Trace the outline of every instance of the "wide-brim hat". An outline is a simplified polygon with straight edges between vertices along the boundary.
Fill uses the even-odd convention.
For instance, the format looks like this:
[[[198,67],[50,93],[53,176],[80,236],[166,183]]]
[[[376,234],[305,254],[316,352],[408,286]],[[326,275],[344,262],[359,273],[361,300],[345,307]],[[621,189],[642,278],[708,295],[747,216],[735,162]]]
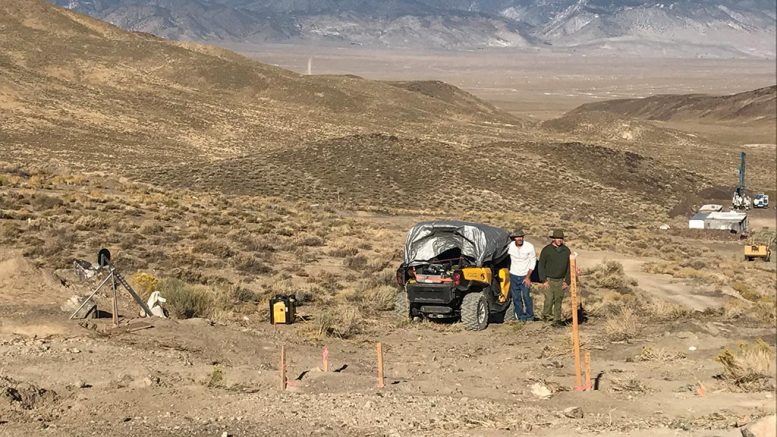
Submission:
[[[511,233],[510,234],[510,238],[519,237],[524,237],[525,235],[523,228],[518,228]]]
[[[556,229],[555,230],[554,229],[549,237],[549,238],[556,239],[563,239],[565,238],[564,233],[562,230]]]

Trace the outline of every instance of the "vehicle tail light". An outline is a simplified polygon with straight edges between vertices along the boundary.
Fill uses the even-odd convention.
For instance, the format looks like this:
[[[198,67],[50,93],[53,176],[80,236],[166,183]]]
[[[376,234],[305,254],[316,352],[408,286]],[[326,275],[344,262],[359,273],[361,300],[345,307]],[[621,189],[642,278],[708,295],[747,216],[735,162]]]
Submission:
[[[462,277],[463,276],[461,271],[455,271],[452,276],[453,279],[453,283],[457,286],[461,285]]]

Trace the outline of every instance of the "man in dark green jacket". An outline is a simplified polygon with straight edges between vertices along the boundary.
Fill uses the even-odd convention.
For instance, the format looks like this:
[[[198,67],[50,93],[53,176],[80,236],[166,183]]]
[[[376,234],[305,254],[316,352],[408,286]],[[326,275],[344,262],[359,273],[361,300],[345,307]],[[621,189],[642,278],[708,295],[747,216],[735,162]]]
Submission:
[[[554,230],[550,236],[552,242],[544,247],[540,255],[538,263],[538,273],[540,281],[545,284],[544,294],[545,298],[542,316],[543,320],[549,321],[553,319],[555,326],[564,326],[564,321],[562,317],[562,306],[563,296],[571,281],[570,273],[570,249],[564,245],[564,233],[560,230]]]

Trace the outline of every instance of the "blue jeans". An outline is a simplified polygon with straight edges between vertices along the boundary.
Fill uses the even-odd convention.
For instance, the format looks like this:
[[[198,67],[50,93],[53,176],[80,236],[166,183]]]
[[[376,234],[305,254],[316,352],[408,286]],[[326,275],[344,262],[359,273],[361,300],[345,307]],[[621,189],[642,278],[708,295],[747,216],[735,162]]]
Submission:
[[[523,321],[530,321],[534,319],[533,302],[529,289],[524,282],[525,276],[518,276],[510,274],[510,289],[513,300],[515,314],[517,319]]]

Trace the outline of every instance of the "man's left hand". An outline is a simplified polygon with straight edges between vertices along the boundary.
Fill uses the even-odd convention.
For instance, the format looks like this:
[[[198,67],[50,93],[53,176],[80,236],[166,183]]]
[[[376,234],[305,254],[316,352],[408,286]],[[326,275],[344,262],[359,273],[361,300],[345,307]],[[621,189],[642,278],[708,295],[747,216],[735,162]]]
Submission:
[[[531,285],[531,279],[528,275],[524,278],[523,282],[526,287],[530,287]]]
[[[562,289],[565,290],[569,288],[569,286],[565,281],[563,282],[562,283]]]

